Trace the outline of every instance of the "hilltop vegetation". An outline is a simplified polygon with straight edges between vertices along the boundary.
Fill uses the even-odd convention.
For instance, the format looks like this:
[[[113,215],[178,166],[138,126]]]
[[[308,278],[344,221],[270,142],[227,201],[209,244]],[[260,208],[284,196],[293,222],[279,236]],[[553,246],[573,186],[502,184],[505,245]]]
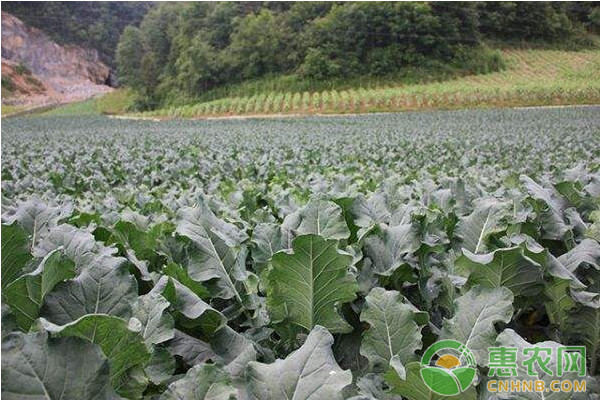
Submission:
[[[117,51],[118,70],[122,82],[138,92],[137,109],[149,109],[195,103],[212,98],[222,97],[224,87],[259,79],[278,79],[282,76],[291,76],[292,86],[287,91],[298,92],[340,88],[344,81],[362,79],[414,80],[443,79],[453,76],[501,70],[505,66],[500,53],[490,48],[528,46],[583,48],[595,46],[600,25],[600,9],[592,3],[532,3],[528,2],[478,3],[393,3],[389,2],[307,3],[281,3],[275,2],[253,3],[233,2],[204,3],[164,3],[149,11],[139,27],[130,26],[123,31]]]

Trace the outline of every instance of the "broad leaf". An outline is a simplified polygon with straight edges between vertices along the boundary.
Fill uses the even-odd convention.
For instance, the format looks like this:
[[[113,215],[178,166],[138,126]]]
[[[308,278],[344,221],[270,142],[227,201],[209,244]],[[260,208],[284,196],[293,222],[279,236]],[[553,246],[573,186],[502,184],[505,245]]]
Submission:
[[[580,265],[584,263],[589,265],[599,270],[600,270],[600,244],[596,241],[592,239],[584,239],[582,242],[568,252],[557,258],[568,271],[575,272]]]
[[[209,335],[224,325],[226,321],[223,315],[201,299],[190,289],[171,277],[166,276],[162,276],[150,293],[154,295],[162,295],[170,303],[171,307],[179,313],[179,322],[187,327],[200,326],[204,332]]]
[[[39,312],[44,298],[55,286],[58,283],[75,276],[75,266],[74,262],[66,258],[59,249],[47,255],[40,263],[36,270],[32,272],[21,276],[4,289],[4,295],[7,303],[11,308],[21,329],[27,331],[35,319],[39,316]]]
[[[132,316],[141,322],[142,328],[141,334],[147,344],[158,344],[174,338],[174,322],[173,318],[167,311],[170,304],[161,294],[150,293],[139,297],[132,306]]]
[[[379,232],[368,235],[365,240],[365,254],[373,261],[373,269],[377,274],[385,276],[390,276],[398,267],[407,262],[407,255],[418,250],[421,244],[415,228],[411,223],[389,227],[381,224]]]
[[[178,330],[175,330],[173,339],[166,343],[167,348],[172,355],[181,357],[182,361],[189,366],[200,364],[210,359],[215,359],[216,355],[209,344],[185,333]]]
[[[212,364],[201,364],[190,369],[183,378],[171,384],[159,399],[162,400],[233,400],[237,399],[237,390],[231,384],[229,375],[219,366]]]
[[[322,325],[333,333],[347,332],[352,329],[339,314],[338,310],[342,303],[352,301],[358,288],[355,280],[348,271],[352,256],[340,253],[337,248],[337,240],[328,240],[316,235],[303,235],[295,238],[292,243],[293,253],[280,252],[274,255],[272,261],[272,269],[269,275],[269,285],[267,295],[267,304],[272,320],[275,324],[285,323],[295,325],[310,332],[315,325]]]
[[[271,400],[290,399],[301,400],[326,399],[331,400],[342,399],[342,389],[352,382],[352,375],[350,371],[343,371],[336,363],[331,350],[333,338],[322,326],[315,326],[308,336],[305,343],[297,350],[288,355],[284,360],[280,359],[271,364],[264,364],[256,362],[250,362],[247,368],[248,390],[251,399],[262,400]]]
[[[139,397],[145,387],[137,387],[131,390],[131,379],[129,374],[137,368],[144,367],[150,360],[151,354],[141,335],[142,324],[134,318],[129,322],[117,317],[101,314],[90,314],[68,324],[61,326],[56,325],[40,318],[40,327],[49,332],[55,337],[75,337],[86,340],[92,343],[99,345],[105,355],[109,359],[111,383],[118,393],[127,397]]]
[[[5,224],[1,224],[1,287],[3,291],[7,286],[23,273],[23,269],[32,257],[29,248],[30,244],[28,235],[16,222],[10,225]]]
[[[192,241],[192,245],[188,252],[188,263],[187,267],[190,278],[200,282],[210,282],[213,296],[229,299],[234,298],[240,305],[244,303],[245,292],[244,281],[249,277],[245,267],[245,260],[246,252],[242,250],[242,242],[248,237],[235,226],[217,218],[203,201],[198,207],[186,207],[179,210],[178,214],[179,220],[176,230],[177,234],[186,237]]]
[[[517,296],[533,296],[539,294],[544,287],[542,266],[538,263],[524,254],[523,248],[519,247],[500,249],[488,254],[474,254],[463,248],[463,255],[455,261],[456,272],[468,278],[468,283],[474,285],[479,284],[483,286],[492,288],[507,287]]]
[[[453,339],[459,341],[472,351],[478,364],[482,366],[487,364],[488,347],[492,346],[497,336],[494,324],[498,322],[508,323],[511,319],[513,312],[513,293],[505,287],[495,288],[488,288],[481,286],[475,286],[455,301],[455,316],[451,319],[444,321],[443,328],[439,339]]]
[[[329,201],[318,199],[311,199],[299,212],[301,222],[296,231],[298,235],[312,234],[321,236],[327,239],[346,239],[351,235],[342,213],[342,209],[336,204]]]
[[[494,233],[498,233],[506,229],[506,225],[501,222],[504,216],[504,211],[505,205],[495,199],[484,199],[477,203],[472,213],[467,216],[460,218],[456,230],[456,235],[462,240],[461,245],[471,253],[476,254],[487,251],[487,238]]]
[[[600,308],[593,308],[580,305],[569,314],[567,328],[565,332],[571,341],[578,344],[584,344],[587,350],[586,354],[589,360],[589,375],[596,375],[598,372],[598,363],[600,360]]]
[[[107,314],[128,319],[131,314],[131,305],[137,298],[137,285],[135,279],[129,274],[123,259],[104,254],[99,254],[94,256],[77,277],[68,281],[59,283],[46,297],[40,315],[52,322],[59,325],[67,324],[88,314]]]
[[[364,334],[360,352],[368,359],[373,372],[386,372],[390,365],[400,374],[406,364],[416,358],[415,351],[421,348],[421,328],[415,321],[415,313],[412,307],[403,303],[400,293],[395,291],[387,291],[382,288],[374,288],[366,298],[366,304],[361,313],[361,321],[369,323],[370,327]]]
[[[27,399],[42,400],[63,398],[68,399],[112,400],[119,398],[113,390],[109,382],[109,363],[98,347],[93,344],[77,338],[62,338],[56,339],[48,338],[46,331],[31,334],[13,333],[7,336],[2,342],[2,396],[7,399],[23,400]]]

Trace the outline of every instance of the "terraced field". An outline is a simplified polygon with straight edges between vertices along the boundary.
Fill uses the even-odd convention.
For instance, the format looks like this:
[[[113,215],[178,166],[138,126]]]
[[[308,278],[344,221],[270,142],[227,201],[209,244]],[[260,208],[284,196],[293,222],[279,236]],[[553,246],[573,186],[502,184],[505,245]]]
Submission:
[[[600,50],[573,52],[546,50],[505,50],[502,55],[508,68],[502,71],[479,75],[470,75],[447,81],[420,84],[400,85],[394,84],[338,91],[330,90],[319,92],[296,92],[274,91],[251,96],[235,96],[202,103],[148,112],[142,115],[166,117],[196,117],[238,115],[340,113],[356,113],[429,109],[477,108],[482,107],[527,106],[577,104],[595,104],[600,102]]]

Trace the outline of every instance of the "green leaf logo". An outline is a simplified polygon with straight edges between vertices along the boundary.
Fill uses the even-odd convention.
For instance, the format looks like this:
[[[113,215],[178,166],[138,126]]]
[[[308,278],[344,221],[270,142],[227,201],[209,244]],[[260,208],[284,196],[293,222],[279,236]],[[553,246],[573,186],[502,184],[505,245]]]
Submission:
[[[439,341],[430,346],[425,352],[421,359],[421,376],[425,384],[434,392],[443,396],[450,396],[459,394],[467,390],[472,383],[476,373],[476,364],[475,359],[471,351],[461,343],[455,340],[448,339]]]

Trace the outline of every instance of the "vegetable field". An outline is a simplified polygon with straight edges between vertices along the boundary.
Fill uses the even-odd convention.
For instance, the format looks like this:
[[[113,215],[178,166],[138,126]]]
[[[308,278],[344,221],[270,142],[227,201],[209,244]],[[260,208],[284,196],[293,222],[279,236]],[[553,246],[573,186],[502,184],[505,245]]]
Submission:
[[[111,119],[102,116],[26,117],[2,121],[2,394],[7,399],[347,399],[443,399],[427,387],[419,374],[422,352],[439,339],[455,339],[471,349],[477,369],[475,382],[455,399],[594,399],[600,391],[600,106],[547,109],[455,111],[337,117],[196,121],[174,120],[158,122]],[[488,347],[524,348],[534,344],[555,348],[560,345],[586,346],[586,376],[567,371],[561,379],[585,380],[586,392],[490,393]],[[547,383],[557,378],[537,366],[538,379]],[[556,358],[545,366],[556,371]]]

